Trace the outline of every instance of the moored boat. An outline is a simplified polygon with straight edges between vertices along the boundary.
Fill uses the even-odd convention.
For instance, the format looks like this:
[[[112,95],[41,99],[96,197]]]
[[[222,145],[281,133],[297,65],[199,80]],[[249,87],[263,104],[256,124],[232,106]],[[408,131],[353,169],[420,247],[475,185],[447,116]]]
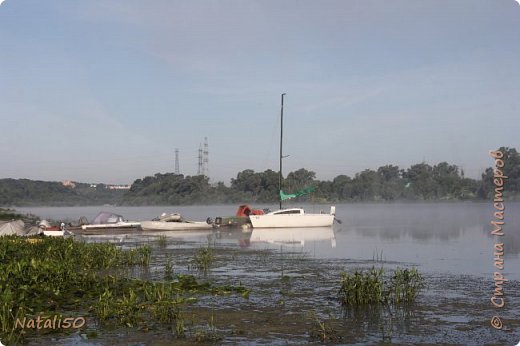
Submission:
[[[283,154],[283,124],[284,94],[281,95],[281,114],[280,118],[281,124],[280,140],[279,171],[279,178],[280,210],[267,213],[263,215],[250,215],[249,218],[253,228],[286,228],[297,227],[301,228],[308,227],[331,227],[335,218],[335,207],[332,206],[329,214],[322,213],[318,214],[310,213],[305,213],[304,209],[298,208],[282,209],[282,202],[287,199],[295,198],[313,191],[313,187],[291,194],[285,194],[282,189],[282,162],[285,157]]]
[[[140,224],[143,231],[166,231],[189,230],[200,230],[209,229],[213,228],[212,224],[207,222],[199,221],[194,221],[184,220],[181,215],[176,213],[174,214],[162,214],[158,219],[150,221],[141,221]]]
[[[250,216],[253,215],[260,215],[264,214],[264,211],[259,209],[253,209],[248,205],[244,204],[239,206],[235,215],[234,216],[216,217],[214,223],[215,227],[225,227],[223,226],[230,227],[248,227],[251,225]]]
[[[57,225],[52,226],[47,220],[43,220],[39,222],[38,226],[39,230],[39,233],[44,235],[47,236],[59,237],[65,235],[64,223],[61,224],[61,226],[55,226]]]
[[[335,207],[331,207],[331,210],[329,214],[323,213],[318,214],[312,213],[305,213],[304,209],[298,208],[283,209],[262,215],[250,215],[250,220],[252,224],[253,228],[279,228],[302,227],[331,227],[334,221]]]
[[[100,212],[96,217],[90,224],[86,225],[82,225],[81,228],[84,231],[95,231],[118,230],[129,230],[136,229],[140,227],[140,222],[132,221],[127,221],[120,215],[108,212]]]

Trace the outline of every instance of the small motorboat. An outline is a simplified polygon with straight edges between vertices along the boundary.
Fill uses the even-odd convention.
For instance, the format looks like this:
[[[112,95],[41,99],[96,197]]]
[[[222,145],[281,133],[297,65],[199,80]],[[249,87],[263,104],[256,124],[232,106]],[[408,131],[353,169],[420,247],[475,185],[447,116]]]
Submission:
[[[140,227],[140,222],[123,220],[123,216],[109,212],[100,212],[96,217],[91,223],[86,225],[82,225],[81,228],[84,231],[100,231],[129,230],[136,229]]]
[[[253,209],[248,205],[240,205],[237,210],[235,216],[220,217],[216,217],[215,222],[215,227],[219,228],[220,227],[249,227],[251,223],[250,218],[251,215],[263,215],[265,211],[258,209]]]
[[[65,230],[64,228],[65,224],[63,223],[59,226],[54,225],[53,227],[47,220],[43,220],[38,223],[39,232],[37,233],[47,236],[61,237],[65,235]]]
[[[209,229],[213,228],[211,220],[205,221],[194,221],[184,220],[180,214],[176,213],[169,214],[163,213],[160,217],[155,219],[151,221],[143,221],[140,223],[141,227],[144,231],[166,231],[189,230],[198,230]]]

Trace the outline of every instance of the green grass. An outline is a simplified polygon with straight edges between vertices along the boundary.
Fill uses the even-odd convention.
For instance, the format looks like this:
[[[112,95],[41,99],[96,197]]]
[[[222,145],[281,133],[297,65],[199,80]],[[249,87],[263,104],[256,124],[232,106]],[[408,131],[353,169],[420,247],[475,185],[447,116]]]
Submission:
[[[225,295],[235,293],[242,295],[250,291],[241,286],[214,286],[207,282],[200,282],[190,275],[173,275],[173,267],[168,282],[158,282],[126,277],[126,268],[133,266],[147,266],[150,262],[152,249],[147,245],[128,250],[124,250],[111,243],[90,243],[75,241],[71,238],[28,238],[12,236],[0,237],[0,340],[10,345],[23,341],[24,336],[36,336],[38,331],[15,328],[16,319],[25,317],[32,319],[42,316],[62,315],[67,316],[84,317],[87,321],[94,320],[102,327],[148,328],[149,324],[176,329],[178,336],[185,325],[181,315],[183,307],[196,301],[199,295]],[[51,331],[59,334],[62,330]]]

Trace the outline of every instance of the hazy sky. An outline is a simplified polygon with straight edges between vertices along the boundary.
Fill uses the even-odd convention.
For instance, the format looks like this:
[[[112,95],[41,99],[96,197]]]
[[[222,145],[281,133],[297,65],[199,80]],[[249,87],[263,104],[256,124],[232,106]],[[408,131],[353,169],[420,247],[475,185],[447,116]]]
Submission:
[[[206,136],[209,142],[209,173],[212,180],[227,182],[243,169],[278,169],[278,149],[280,94],[286,91],[285,114],[285,173],[303,167],[315,171],[321,180],[391,163],[404,167],[423,161],[434,164],[444,160],[462,167],[469,176],[476,177],[493,162],[487,152],[500,146],[520,147],[520,5],[513,0],[434,0],[244,1],[40,0],[7,0],[0,5],[0,177],[91,182],[124,183],[159,172],[174,172],[174,148],[180,148],[180,172],[189,176],[197,173],[197,151]]]

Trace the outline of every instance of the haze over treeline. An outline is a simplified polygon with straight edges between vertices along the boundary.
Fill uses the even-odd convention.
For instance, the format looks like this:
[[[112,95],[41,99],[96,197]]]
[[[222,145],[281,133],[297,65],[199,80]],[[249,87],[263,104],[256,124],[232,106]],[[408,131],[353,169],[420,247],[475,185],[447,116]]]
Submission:
[[[59,182],[48,182],[23,179],[0,179],[0,206],[54,205],[58,206],[73,205],[178,205],[224,203],[275,203],[279,200],[278,181],[278,172],[271,170],[256,172],[250,169],[239,172],[227,186],[222,181],[211,185],[208,177],[202,175],[192,176],[170,173],[159,173],[136,180],[128,191],[107,189],[106,185],[98,184],[94,187],[84,183],[76,183],[74,188],[68,187]],[[465,177],[464,173],[458,166],[444,162],[433,165],[424,162],[412,165],[406,169],[390,164],[380,167],[376,170],[367,169],[350,177],[346,175],[339,175],[328,181],[317,180],[315,172],[302,168],[287,174],[283,180],[283,190],[287,193],[293,193],[311,186],[315,189],[314,193],[299,197],[296,201],[307,202],[407,201],[464,200],[488,199],[494,194],[493,169],[489,167],[479,180]],[[509,177],[505,185],[505,196],[511,198],[517,198],[520,194],[520,156],[515,148],[502,147],[505,163],[504,174]]]

